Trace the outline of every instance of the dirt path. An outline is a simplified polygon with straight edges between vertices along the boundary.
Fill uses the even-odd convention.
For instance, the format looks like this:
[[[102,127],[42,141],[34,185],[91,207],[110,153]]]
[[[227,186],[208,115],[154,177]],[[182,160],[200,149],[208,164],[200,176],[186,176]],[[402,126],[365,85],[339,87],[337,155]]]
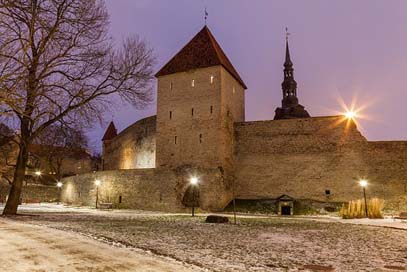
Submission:
[[[108,245],[77,234],[60,231],[45,227],[37,226],[16,222],[8,219],[0,218],[0,271],[28,271],[32,272],[49,271],[62,271],[66,272],[75,271],[157,271],[200,271],[197,267],[187,266],[172,260],[141,252],[134,251],[130,249],[113,247]]]

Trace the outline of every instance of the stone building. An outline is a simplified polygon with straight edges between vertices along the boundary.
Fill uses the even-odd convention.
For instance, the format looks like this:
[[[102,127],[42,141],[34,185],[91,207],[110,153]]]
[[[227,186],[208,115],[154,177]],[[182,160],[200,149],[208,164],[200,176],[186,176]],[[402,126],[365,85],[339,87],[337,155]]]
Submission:
[[[65,179],[62,198],[67,202],[93,206],[96,190],[93,180],[97,179],[102,181],[99,191],[101,201],[113,203],[117,207],[175,211],[188,207],[189,192],[199,190],[198,202],[201,208],[207,210],[223,210],[233,198],[251,200],[274,200],[279,212],[291,213],[297,203],[310,203],[317,206],[327,206],[360,198],[362,193],[358,181],[363,178],[369,180],[368,195],[386,199],[386,208],[396,210],[407,209],[407,142],[369,142],[358,130],[354,120],[339,116],[312,117],[299,102],[293,66],[287,41],[282,85],[283,97],[281,107],[276,109],[274,120],[245,121],[245,92],[247,87],[206,25],[202,30],[175,55],[156,75],[158,81],[157,98],[157,115],[140,120],[119,133],[111,122],[103,138],[103,163],[104,171],[82,175]],[[190,182],[191,178],[198,178],[199,184],[193,186]]]

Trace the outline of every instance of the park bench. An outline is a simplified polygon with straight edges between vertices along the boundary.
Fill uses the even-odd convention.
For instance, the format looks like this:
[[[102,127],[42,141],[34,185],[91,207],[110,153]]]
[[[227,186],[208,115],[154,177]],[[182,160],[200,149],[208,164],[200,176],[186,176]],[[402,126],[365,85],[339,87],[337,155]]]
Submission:
[[[407,212],[400,212],[399,216],[394,218],[399,219],[407,220]]]
[[[113,209],[113,203],[99,203],[98,206],[99,209]]]

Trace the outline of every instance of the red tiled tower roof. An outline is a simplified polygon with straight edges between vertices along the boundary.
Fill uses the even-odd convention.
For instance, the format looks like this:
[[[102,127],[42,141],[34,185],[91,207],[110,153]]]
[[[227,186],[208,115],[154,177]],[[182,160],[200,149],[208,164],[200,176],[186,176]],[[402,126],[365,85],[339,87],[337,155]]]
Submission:
[[[163,66],[155,76],[157,77],[180,72],[184,72],[192,69],[203,68],[213,66],[222,65],[246,90],[247,88],[240,76],[227,57],[206,25],[202,30],[173,57],[167,64]]]
[[[110,140],[117,136],[117,129],[116,129],[114,124],[112,120],[109,125],[102,139],[102,141],[109,140]]]

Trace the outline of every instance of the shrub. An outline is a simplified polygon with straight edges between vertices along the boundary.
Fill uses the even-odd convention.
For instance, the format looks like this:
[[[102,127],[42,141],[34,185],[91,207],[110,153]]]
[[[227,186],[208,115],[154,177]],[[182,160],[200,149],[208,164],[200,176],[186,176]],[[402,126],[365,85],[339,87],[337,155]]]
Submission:
[[[341,209],[340,210],[339,214],[342,218],[346,219],[363,218],[365,217],[365,204],[363,199],[361,200],[355,200],[351,201],[347,204],[343,204]],[[371,218],[383,218],[383,214],[382,213],[384,204],[384,200],[376,198],[371,198],[373,199],[368,200],[368,217]]]

